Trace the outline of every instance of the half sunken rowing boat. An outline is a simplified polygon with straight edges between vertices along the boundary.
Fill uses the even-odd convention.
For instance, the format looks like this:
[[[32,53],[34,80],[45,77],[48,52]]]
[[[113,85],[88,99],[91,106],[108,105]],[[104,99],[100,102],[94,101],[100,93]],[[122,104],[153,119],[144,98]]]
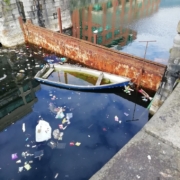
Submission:
[[[79,90],[85,90],[90,91],[106,89],[120,87],[124,86],[129,84],[130,80],[130,78],[125,77],[104,72],[88,68],[76,66],[77,65],[63,64],[64,65],[56,64],[49,64],[51,65],[46,65],[39,71],[37,73],[34,78],[38,81],[42,83],[54,86],[68,89]],[[53,71],[58,72],[68,73],[72,75],[76,73],[87,75],[97,78],[94,84],[90,84],[86,85],[82,84],[76,84],[74,80],[74,82],[69,82],[57,81],[53,79],[48,79],[48,78]]]

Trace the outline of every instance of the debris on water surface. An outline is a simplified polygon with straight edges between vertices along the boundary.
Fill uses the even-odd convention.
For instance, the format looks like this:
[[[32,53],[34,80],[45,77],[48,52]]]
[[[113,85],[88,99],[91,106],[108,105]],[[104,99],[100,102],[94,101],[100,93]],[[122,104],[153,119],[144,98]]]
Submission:
[[[74,142],[70,142],[70,146],[74,146],[76,144]]]
[[[125,116],[129,116],[129,114],[125,112],[124,113]]]
[[[22,126],[22,130],[24,133],[26,129],[25,128],[25,123],[23,123]]]
[[[15,153],[11,155],[13,161],[14,160],[18,158],[17,153]]]
[[[41,142],[46,141],[50,139],[51,139],[51,131],[52,131],[51,127],[48,122],[47,122],[43,120],[39,120],[39,122],[37,126],[36,127],[36,142]]]
[[[119,120],[118,116],[116,116],[114,117],[115,121],[119,121]]]
[[[23,172],[22,171],[24,167],[19,167],[19,172]]]
[[[59,126],[60,129],[63,129],[63,125],[61,123]]]
[[[56,129],[53,131],[53,135],[54,139],[62,140],[62,135],[63,137],[64,133],[59,131],[59,129]]]
[[[16,163],[21,163],[21,160],[17,160]]]
[[[34,158],[38,158],[44,155],[44,151],[42,150],[38,151],[37,150],[34,154]]]
[[[49,141],[47,145],[51,147],[52,149],[56,148],[56,143],[55,142],[51,140],[50,143]]]
[[[107,129],[105,128],[101,129],[104,131],[107,131]]]
[[[73,113],[66,113],[66,118],[69,119],[73,117]]]
[[[29,164],[25,164],[24,167],[27,171],[31,169],[31,166]]]
[[[57,178],[59,174],[57,173],[54,178],[56,179]]]
[[[92,127],[93,125],[92,123],[88,128],[88,129]]]
[[[76,142],[75,144],[76,146],[80,146],[82,144],[80,142]]]
[[[58,119],[56,118],[60,118],[60,119],[64,117],[64,115],[62,107],[60,107],[55,118]]]
[[[67,121],[67,119],[65,118],[62,120],[62,124],[65,124]]]

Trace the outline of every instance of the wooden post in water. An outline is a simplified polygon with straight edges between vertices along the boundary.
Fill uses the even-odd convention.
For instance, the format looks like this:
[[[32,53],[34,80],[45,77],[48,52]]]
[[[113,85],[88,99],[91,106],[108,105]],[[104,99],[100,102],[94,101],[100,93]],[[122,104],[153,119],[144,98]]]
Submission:
[[[61,12],[60,8],[58,8],[57,11],[58,16],[59,30],[61,34],[62,32],[62,25]]]
[[[67,74],[68,73],[64,72],[65,83],[68,84],[68,81]]]
[[[59,82],[61,82],[60,78],[60,74],[58,70],[58,74]]]

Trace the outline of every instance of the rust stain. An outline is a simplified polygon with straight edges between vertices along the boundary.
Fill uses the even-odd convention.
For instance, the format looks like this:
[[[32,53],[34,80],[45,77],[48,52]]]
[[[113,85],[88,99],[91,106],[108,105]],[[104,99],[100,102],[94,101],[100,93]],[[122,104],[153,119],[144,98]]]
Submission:
[[[24,33],[25,39],[26,42],[41,46],[46,49],[57,53],[72,59],[87,66],[103,71],[119,75],[122,75],[131,78],[132,80],[136,80],[143,66],[144,68],[144,73],[141,79],[140,86],[151,90],[156,91],[162,78],[165,69],[165,65],[146,60],[141,58],[117,51],[98,45],[92,43],[87,41],[82,40],[59,33],[54,32],[44,28],[33,25],[29,20],[28,23],[23,23],[20,21],[22,29]]]

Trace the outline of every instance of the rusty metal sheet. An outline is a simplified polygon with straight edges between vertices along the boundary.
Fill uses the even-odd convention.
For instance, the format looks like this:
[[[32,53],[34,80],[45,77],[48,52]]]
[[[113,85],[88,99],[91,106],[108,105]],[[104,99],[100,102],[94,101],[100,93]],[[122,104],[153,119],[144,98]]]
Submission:
[[[21,26],[24,33],[25,38],[26,42],[41,46],[46,49],[62,55],[72,59],[87,66],[103,71],[119,75],[123,75],[135,80],[138,76],[140,71],[144,66],[144,73],[141,79],[140,85],[148,89],[156,91],[158,87],[165,69],[164,65],[150,61],[134,56],[114,50],[82,40],[59,33],[54,32],[47,29],[36,26],[29,22],[24,25],[21,21]]]

